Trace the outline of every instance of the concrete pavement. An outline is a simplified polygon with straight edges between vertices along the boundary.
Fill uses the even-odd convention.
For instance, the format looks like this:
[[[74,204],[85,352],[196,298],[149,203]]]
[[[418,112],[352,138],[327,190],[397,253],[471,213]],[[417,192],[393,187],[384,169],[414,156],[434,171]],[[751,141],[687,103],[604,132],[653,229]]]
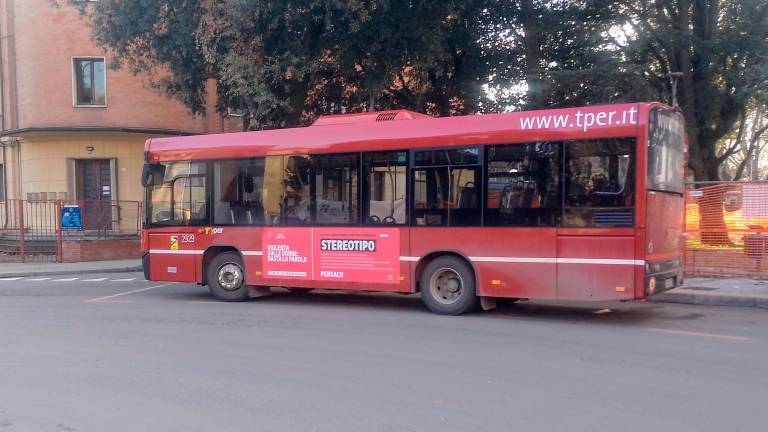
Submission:
[[[37,262],[17,263],[0,263],[0,277],[6,278],[11,277],[40,276],[53,275],[78,274],[105,273],[124,272],[135,272],[141,270],[141,259],[133,259],[131,260],[117,260],[86,262],[72,263]]]
[[[682,287],[653,296],[651,301],[719,306],[733,306],[754,307],[768,309],[768,281],[741,277],[715,277],[711,278],[697,277],[686,278]]]
[[[322,292],[297,296],[278,289],[273,296],[244,303],[223,303],[212,300],[205,288],[189,284],[168,284],[143,281],[140,273],[57,277],[20,278],[0,281],[0,431],[335,431],[428,431],[593,430],[762,431],[768,419],[763,406],[767,398],[768,314],[755,308],[723,308],[654,303],[608,305],[504,304],[496,311],[449,318],[427,313],[417,296]]]

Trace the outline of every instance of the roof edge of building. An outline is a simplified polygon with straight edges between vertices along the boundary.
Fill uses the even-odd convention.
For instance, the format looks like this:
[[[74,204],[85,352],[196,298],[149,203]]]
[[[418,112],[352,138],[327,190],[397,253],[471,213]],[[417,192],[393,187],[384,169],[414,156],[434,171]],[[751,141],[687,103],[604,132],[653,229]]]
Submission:
[[[131,133],[152,135],[183,136],[199,134],[191,132],[179,130],[158,128],[119,127],[60,126],[52,126],[50,127],[32,127],[12,129],[0,131],[0,137],[14,136],[32,133],[94,133]]]

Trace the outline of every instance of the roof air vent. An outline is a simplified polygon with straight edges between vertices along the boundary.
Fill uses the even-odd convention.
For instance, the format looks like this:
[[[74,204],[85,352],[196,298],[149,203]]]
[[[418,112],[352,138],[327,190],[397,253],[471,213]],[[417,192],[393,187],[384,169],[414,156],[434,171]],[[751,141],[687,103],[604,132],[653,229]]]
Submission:
[[[398,112],[384,112],[386,113],[382,113],[378,114],[375,121],[379,122],[382,121],[390,121],[394,120],[397,116]]]
[[[320,116],[313,124],[313,126],[342,125],[340,124],[356,124],[389,121],[411,120],[418,119],[430,119],[433,117],[419,113],[406,110],[393,110],[395,111],[373,112],[367,112],[351,114]]]

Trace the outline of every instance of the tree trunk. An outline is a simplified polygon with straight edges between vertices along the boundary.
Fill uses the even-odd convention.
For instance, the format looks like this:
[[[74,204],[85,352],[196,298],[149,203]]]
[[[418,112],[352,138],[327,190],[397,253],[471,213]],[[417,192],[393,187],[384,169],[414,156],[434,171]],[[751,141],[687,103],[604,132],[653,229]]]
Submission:
[[[523,0],[521,3],[521,15],[524,33],[525,68],[525,72],[527,88],[527,109],[540,109],[545,108],[545,101],[543,81],[541,73],[541,50],[539,22],[539,18],[532,0]]]

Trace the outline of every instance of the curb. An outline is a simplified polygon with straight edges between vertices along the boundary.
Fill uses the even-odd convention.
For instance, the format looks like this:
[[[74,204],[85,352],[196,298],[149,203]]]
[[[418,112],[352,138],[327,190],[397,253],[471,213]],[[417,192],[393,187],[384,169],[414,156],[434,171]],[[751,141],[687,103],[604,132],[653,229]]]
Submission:
[[[755,307],[755,308],[768,309],[768,297],[762,296],[759,297],[746,295],[731,295],[709,294],[692,293],[687,291],[685,292],[667,292],[656,295],[648,299],[649,301],[656,302],[718,306]]]
[[[0,278],[15,277],[47,276],[62,275],[85,274],[110,273],[140,272],[143,271],[141,266],[132,266],[128,267],[116,267],[100,269],[63,270],[51,271],[14,272],[8,272],[6,273],[0,272]]]

